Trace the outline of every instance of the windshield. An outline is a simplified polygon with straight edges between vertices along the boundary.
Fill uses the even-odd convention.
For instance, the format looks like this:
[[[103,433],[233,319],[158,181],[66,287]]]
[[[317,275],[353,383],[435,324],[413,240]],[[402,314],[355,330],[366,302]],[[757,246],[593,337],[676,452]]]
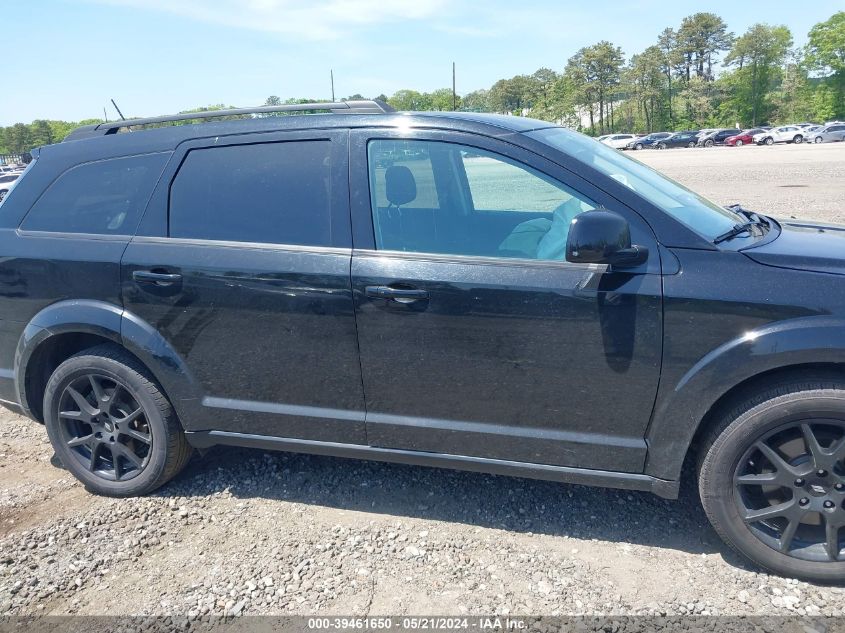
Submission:
[[[555,127],[527,132],[526,135],[549,145],[589,165],[608,176],[622,183],[659,208],[704,237],[711,241],[745,220],[737,214],[714,203],[645,165],[608,146],[597,143],[587,136],[564,128]]]

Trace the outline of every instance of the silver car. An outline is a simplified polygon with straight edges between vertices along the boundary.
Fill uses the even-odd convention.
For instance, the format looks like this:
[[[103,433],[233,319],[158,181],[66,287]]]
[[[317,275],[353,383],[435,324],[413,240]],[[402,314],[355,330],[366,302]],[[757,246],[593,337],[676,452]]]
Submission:
[[[809,133],[806,138],[807,142],[817,143],[838,142],[845,141],[845,123],[837,123]]]
[[[19,179],[20,173],[9,174],[0,174],[0,201],[2,201],[14,183]]]

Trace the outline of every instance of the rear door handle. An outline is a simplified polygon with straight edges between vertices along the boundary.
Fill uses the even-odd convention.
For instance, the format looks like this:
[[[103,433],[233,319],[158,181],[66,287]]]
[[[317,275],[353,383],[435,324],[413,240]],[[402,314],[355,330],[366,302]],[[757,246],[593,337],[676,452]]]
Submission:
[[[141,284],[153,284],[159,286],[170,286],[183,280],[181,274],[176,273],[158,272],[146,270],[135,270],[132,274],[133,280]]]
[[[381,285],[383,286],[365,286],[365,295],[372,298],[388,299],[405,304],[429,299],[429,293],[424,290],[413,288],[397,288]]]

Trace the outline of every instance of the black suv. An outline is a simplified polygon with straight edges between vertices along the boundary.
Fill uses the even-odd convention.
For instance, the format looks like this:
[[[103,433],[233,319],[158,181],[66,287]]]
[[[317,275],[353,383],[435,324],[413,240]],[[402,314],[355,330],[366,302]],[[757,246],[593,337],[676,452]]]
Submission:
[[[576,132],[528,118],[464,113],[394,113],[378,102],[350,102],[216,112],[111,123],[78,129],[61,143],[43,148],[0,206],[0,399],[44,424],[60,461],[93,492],[117,496],[149,493],[177,474],[197,449],[223,444],[383,460],[649,491],[675,498],[685,462],[693,464],[707,514],[722,537],[750,559],[775,572],[822,581],[845,581],[845,254],[845,231],[837,226],[774,219],[742,209],[719,207],[637,162]],[[323,110],[313,115],[262,116],[270,110]],[[200,116],[209,121],[176,126],[166,123]]]

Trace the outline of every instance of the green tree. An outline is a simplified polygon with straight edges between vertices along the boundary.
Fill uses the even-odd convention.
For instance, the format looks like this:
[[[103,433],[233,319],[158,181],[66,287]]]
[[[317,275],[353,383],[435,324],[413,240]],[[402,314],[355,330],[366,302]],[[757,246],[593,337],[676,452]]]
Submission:
[[[814,70],[830,76],[832,87],[834,116],[845,117],[845,11],[840,11],[824,22],[816,24],[809,33],[806,49],[806,60],[809,66]]]
[[[661,49],[657,46],[652,46],[639,54],[632,56],[629,67],[626,71],[626,77],[633,96],[637,103],[638,113],[644,118],[646,131],[651,132],[663,127],[664,82],[663,63],[665,57]]]
[[[729,49],[733,41],[733,34],[728,32],[726,24],[722,18],[713,13],[705,12],[700,12],[684,18],[676,36],[676,54],[681,58],[685,71],[685,80],[690,81],[693,69],[697,77],[710,81],[714,81],[713,67],[718,54]]]
[[[461,99],[461,109],[466,111],[477,112],[487,112],[491,111],[490,98],[489,91],[485,89],[481,89],[466,94]]]
[[[430,109],[430,102],[424,94],[413,90],[400,90],[395,93],[388,100],[389,105],[400,111],[418,111]]]
[[[33,147],[37,147],[51,144],[54,142],[53,131],[49,124],[46,120],[35,120],[30,126],[30,142]]]
[[[612,103],[618,94],[624,60],[621,48],[613,46],[609,41],[602,41],[594,45],[580,49],[568,62],[566,71],[579,104],[589,113],[591,128],[595,127],[597,113],[599,130],[602,134],[613,127]]]
[[[781,68],[792,44],[792,36],[787,26],[773,26],[758,23],[752,26],[740,37],[736,40],[731,50],[725,59],[725,64],[736,68],[729,101],[737,117],[744,121],[749,121],[753,127],[763,120],[768,120],[774,108],[768,97],[781,77]]]
[[[9,152],[17,154],[26,152],[33,148],[30,128],[25,124],[21,123],[18,123],[6,129],[6,145]]]

